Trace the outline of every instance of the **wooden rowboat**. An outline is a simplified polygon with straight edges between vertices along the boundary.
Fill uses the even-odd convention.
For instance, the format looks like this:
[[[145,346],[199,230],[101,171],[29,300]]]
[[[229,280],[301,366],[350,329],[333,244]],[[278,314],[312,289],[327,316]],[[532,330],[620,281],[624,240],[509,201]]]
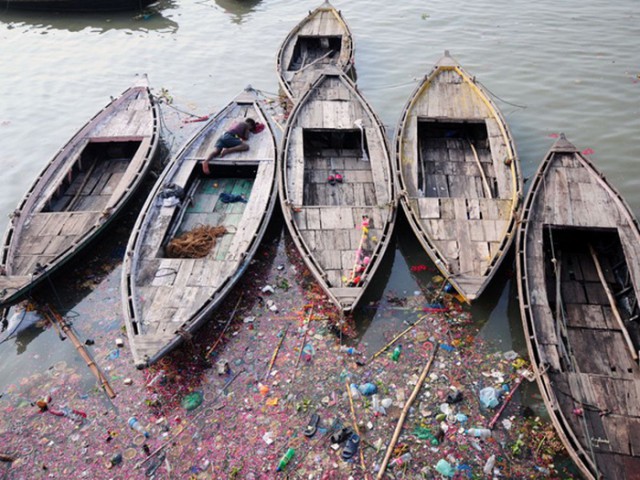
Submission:
[[[257,93],[249,87],[202,127],[172,159],[154,187],[137,220],[127,247],[122,277],[124,316],[134,362],[140,369],[155,362],[185,339],[190,337],[209,317],[239,279],[250,263],[266,230],[276,199],[275,175],[276,145],[273,133]],[[218,138],[236,121],[251,118],[267,127],[262,132],[251,136],[248,142],[250,149],[215,158],[211,165],[212,176],[204,176],[200,163],[210,155]],[[197,232],[199,227],[204,227],[203,236],[194,239],[194,243],[207,241],[217,234],[215,244],[195,253],[199,258],[173,258],[172,240]]]
[[[384,129],[378,118],[351,80],[343,73],[337,70],[333,73],[323,73],[312,85],[291,112],[284,136],[280,169],[280,195],[286,224],[305,262],[333,302],[345,313],[353,310],[370,282],[389,243],[396,216],[396,200],[392,169]]]
[[[555,426],[567,449],[587,479],[640,479],[640,370],[638,363],[640,332],[638,299],[640,280],[640,233],[637,222],[628,206],[597,169],[562,135],[551,148],[539,168],[524,204],[522,223],[517,234],[517,268],[519,301],[529,352],[543,398]]]
[[[509,248],[515,233],[516,221],[522,188],[522,183],[514,144],[507,125],[497,107],[482,87],[446,53],[414,91],[404,109],[396,134],[396,158],[400,189],[400,200],[412,228],[426,251],[446,278],[467,302],[474,300],[482,293],[499,266]]]
[[[131,11],[142,10],[158,0],[0,0],[0,9],[7,11],[15,10],[28,11],[37,11],[75,13],[100,12]]]
[[[40,174],[12,215],[12,219],[5,235],[2,254],[0,282],[0,305],[6,305],[17,301],[99,235],[124,207],[138,188],[149,169],[159,144],[159,127],[157,106],[150,92],[147,79],[141,77],[134,85],[105,107],[74,135],[70,141],[58,152]]]
[[[336,67],[354,79],[354,50],[351,33],[340,12],[333,7],[329,2],[325,1],[322,5],[311,12],[288,34],[277,53],[277,71],[281,87],[284,92],[292,101],[296,101],[323,70],[329,66]]]

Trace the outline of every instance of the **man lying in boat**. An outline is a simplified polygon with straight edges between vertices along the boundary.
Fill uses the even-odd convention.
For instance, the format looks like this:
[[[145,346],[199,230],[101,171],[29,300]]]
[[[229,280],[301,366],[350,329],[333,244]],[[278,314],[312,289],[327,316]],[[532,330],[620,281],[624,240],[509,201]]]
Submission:
[[[216,141],[214,149],[202,166],[204,174],[210,175],[209,165],[209,161],[216,157],[222,157],[229,153],[245,151],[249,149],[249,146],[246,142],[250,133],[256,133],[256,122],[251,118],[247,118],[242,121],[237,121]]]

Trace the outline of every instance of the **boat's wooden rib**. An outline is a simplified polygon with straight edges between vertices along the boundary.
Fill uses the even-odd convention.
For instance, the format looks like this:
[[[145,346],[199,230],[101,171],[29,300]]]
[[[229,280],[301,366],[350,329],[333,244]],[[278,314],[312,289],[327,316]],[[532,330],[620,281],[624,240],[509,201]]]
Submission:
[[[0,283],[0,304],[5,305],[15,302],[89,243],[116,217],[140,185],[151,164],[159,145],[159,127],[157,106],[151,95],[146,77],[141,77],[134,85],[104,108],[81,129],[72,138],[53,158],[42,171],[13,214],[11,222],[6,232],[2,251]]]
[[[122,286],[124,315],[134,362],[140,369],[158,360],[204,323],[246,270],[260,243],[272,213],[276,198],[275,174],[276,144],[271,126],[257,92],[248,88],[202,127],[172,159],[157,182],[137,221],[129,241],[123,267]],[[235,122],[245,118],[251,118],[267,127],[262,132],[249,136],[249,150],[218,157],[211,165],[212,176],[204,176],[200,163],[210,155],[219,136]],[[215,246],[202,258],[168,258],[165,248],[170,240],[201,225],[225,228],[226,233],[217,239]],[[185,192],[185,198],[177,204],[163,199],[168,191]],[[228,195],[243,195],[246,201],[226,203]]]
[[[353,310],[373,276],[388,245],[395,221],[396,201],[392,169],[383,125],[349,78],[341,71],[321,74],[292,111],[285,131],[280,169],[280,195],[286,224],[307,265],[334,303],[345,312]],[[330,182],[328,178],[342,176],[342,181]]]
[[[540,166],[524,204],[522,222],[517,235],[516,251],[519,301],[529,351],[543,398],[556,428],[573,459],[587,478],[624,479],[638,478],[640,467],[640,371],[638,364],[640,333],[638,300],[640,273],[640,234],[637,221],[624,201],[592,164],[562,135],[551,148]]]
[[[489,282],[508,250],[514,236],[522,186],[522,182],[512,136],[499,110],[482,87],[446,53],[416,88],[404,109],[396,132],[395,155],[400,188],[399,198],[411,226],[425,250],[455,289],[469,302],[478,297]]]
[[[277,53],[277,71],[281,87],[284,92],[292,101],[296,101],[323,70],[329,66],[337,67],[353,79],[355,74],[354,67],[354,51],[351,33],[340,12],[333,7],[329,2],[325,1],[322,5],[311,12],[288,34]]]

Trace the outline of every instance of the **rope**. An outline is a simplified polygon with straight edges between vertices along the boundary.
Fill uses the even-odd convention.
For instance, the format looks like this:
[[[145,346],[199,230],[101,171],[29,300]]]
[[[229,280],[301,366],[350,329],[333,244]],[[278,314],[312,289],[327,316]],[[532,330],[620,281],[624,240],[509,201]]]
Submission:
[[[166,255],[171,258],[205,258],[215,245],[218,237],[223,236],[228,230],[223,226],[216,226],[200,225],[188,232],[186,232],[170,241],[165,250]]]
[[[487,88],[484,84],[479,81],[476,80],[476,83],[480,84],[489,94],[498,100],[506,104],[516,107],[516,108],[525,109],[527,108],[527,106],[516,104],[505,100],[500,97]]]

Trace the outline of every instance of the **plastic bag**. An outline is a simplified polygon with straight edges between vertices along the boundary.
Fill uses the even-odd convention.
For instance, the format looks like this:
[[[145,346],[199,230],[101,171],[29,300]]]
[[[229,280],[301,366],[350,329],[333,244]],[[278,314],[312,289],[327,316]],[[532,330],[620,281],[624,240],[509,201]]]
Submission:
[[[498,405],[499,401],[498,399],[498,395],[496,391],[493,387],[486,387],[481,390],[479,394],[481,404],[485,408],[494,408]]]

